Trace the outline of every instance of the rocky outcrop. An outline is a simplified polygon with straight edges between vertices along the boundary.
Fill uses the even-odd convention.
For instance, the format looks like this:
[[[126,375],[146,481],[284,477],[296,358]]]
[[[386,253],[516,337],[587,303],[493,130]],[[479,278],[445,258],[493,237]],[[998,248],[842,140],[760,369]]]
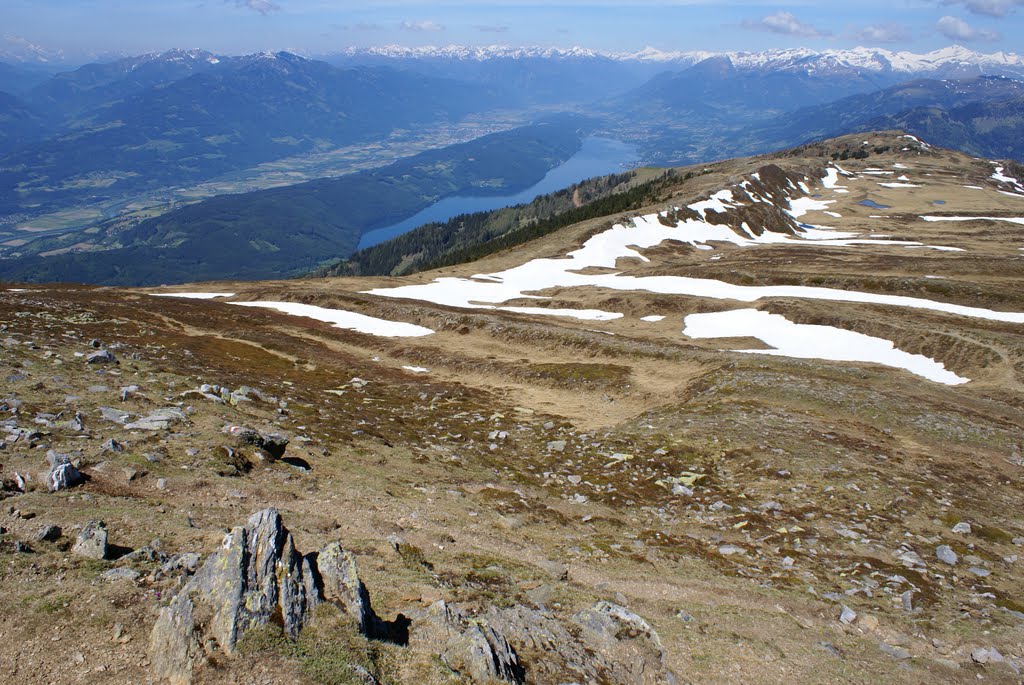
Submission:
[[[221,550],[213,554],[168,606],[161,610],[151,637],[151,652],[156,675],[171,682],[180,683],[190,682],[194,662],[202,652],[233,653],[238,640],[247,630],[276,621],[291,638],[296,638],[310,611],[320,599],[319,581],[309,561],[295,550],[293,540],[275,509],[268,509],[255,513],[244,527],[236,528],[226,535]],[[194,619],[197,609],[209,616],[201,632]]]
[[[598,661],[603,662],[603,668],[616,674],[612,681],[634,683],[638,685],[658,685],[675,682],[675,678],[666,668],[664,651],[658,635],[645,619],[621,606],[607,601],[601,601],[591,608],[577,613],[573,620],[582,630],[581,639],[590,645],[600,657]]]
[[[560,620],[546,610],[529,608],[521,605],[504,609],[491,609],[483,617],[492,628],[502,633],[515,647],[519,657],[526,666],[530,682],[628,683],[642,685],[673,685],[677,679],[666,666],[659,636],[646,621],[623,607],[607,602],[600,602],[593,607],[580,612],[567,621]]]
[[[516,653],[504,636],[483,620],[470,618],[443,601],[438,601],[429,607],[415,626],[410,645],[438,655],[444,664],[453,671],[471,682],[484,684],[501,682],[524,683],[525,672]]]
[[[388,624],[374,614],[367,589],[359,577],[354,555],[335,542],[314,554],[300,555],[277,510],[267,509],[254,514],[243,527],[235,528],[225,537],[221,549],[209,556],[199,570],[159,614],[151,635],[150,656],[155,680],[180,685],[192,684],[194,669],[210,656],[233,653],[239,641],[249,629],[275,623],[293,640],[311,620],[313,609],[326,602],[335,605],[365,637],[408,645],[412,651],[436,657],[463,681],[483,685],[528,682],[633,683],[640,685],[673,685],[677,681],[667,668],[659,636],[643,618],[619,605],[603,601],[566,619],[520,605],[473,615],[441,600],[407,618],[402,615]],[[376,682],[368,671],[364,682]]]
[[[155,676],[162,681],[179,684],[190,683],[194,666],[204,657],[216,653],[232,654],[240,638],[250,629],[272,623],[280,625],[286,635],[294,639],[309,620],[315,607],[325,601],[334,602],[357,622],[364,633],[375,620],[365,587],[359,579],[354,558],[337,543],[324,548],[322,563],[318,561],[319,554],[302,555],[295,548],[293,539],[275,508],[254,513],[244,527],[235,528],[225,536],[221,549],[210,556],[169,605],[161,610],[151,635],[150,651]]]

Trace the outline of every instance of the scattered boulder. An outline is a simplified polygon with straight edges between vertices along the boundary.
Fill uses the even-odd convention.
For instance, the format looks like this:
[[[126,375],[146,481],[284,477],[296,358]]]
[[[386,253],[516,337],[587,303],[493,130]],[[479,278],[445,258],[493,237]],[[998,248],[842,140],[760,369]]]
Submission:
[[[141,573],[133,569],[125,567],[120,567],[107,570],[100,574],[101,579],[112,582],[121,581],[129,581],[133,582],[137,580],[141,577]]]
[[[86,356],[86,363],[91,364],[117,364],[118,362],[115,356],[108,350],[101,350],[96,352],[91,353]]]
[[[101,445],[101,452],[123,453],[125,448],[125,445],[112,438],[110,438]]]
[[[856,612],[844,605],[842,608],[840,616],[839,621],[844,624],[851,624],[856,620],[857,616]]]
[[[972,532],[972,527],[969,523],[965,522],[960,522],[953,526],[952,531],[954,533],[970,535]]]
[[[289,439],[279,434],[263,434],[253,429],[236,425],[229,425],[224,427],[222,432],[236,437],[239,446],[253,446],[259,451],[260,456],[270,461],[275,461],[282,458],[289,443]]]
[[[125,425],[125,429],[130,430],[167,430],[172,424],[182,422],[187,422],[187,417],[181,409],[176,407],[170,407],[159,410],[139,419],[136,421]]]
[[[101,521],[89,521],[79,534],[72,550],[75,555],[98,560],[105,559],[108,553],[107,532],[105,523]]]
[[[45,541],[53,542],[61,538],[63,531],[59,526],[52,524],[48,524],[41,527],[37,533],[35,539],[40,542]]]
[[[939,545],[936,550],[936,555],[939,561],[952,566],[957,564],[958,560],[958,555],[947,545]]]
[[[129,412],[119,410],[108,407],[100,407],[99,411],[102,419],[122,425],[126,424],[131,416]]]
[[[49,492],[55,492],[73,487],[84,482],[85,478],[73,464],[70,455],[60,454],[50,450],[47,455],[47,459],[50,465],[50,469],[46,476]]]

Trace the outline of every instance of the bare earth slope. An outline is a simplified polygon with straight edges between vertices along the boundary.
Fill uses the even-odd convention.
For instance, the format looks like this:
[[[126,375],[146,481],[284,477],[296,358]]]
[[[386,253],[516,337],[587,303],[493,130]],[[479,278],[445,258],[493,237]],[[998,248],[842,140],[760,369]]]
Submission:
[[[437,599],[504,637],[522,669],[494,676],[511,682],[878,683],[1017,683],[1024,660],[1024,490],[1024,291],[1024,174],[1014,167],[960,155],[893,132],[839,139],[775,155],[680,170],[662,202],[632,216],[589,221],[478,262],[400,279],[337,279],[215,284],[149,291],[63,286],[0,289],[0,459],[4,500],[0,518],[0,669],[22,683],[153,681],[150,635],[159,612],[190,577],[182,552],[209,557],[254,511],[275,506],[303,553],[336,541],[352,552],[379,618],[409,617],[408,637],[367,640],[329,611],[318,611],[294,644],[272,626],[249,631],[234,651],[208,641],[195,660],[194,682],[369,682],[355,664],[383,683],[483,682],[461,658],[458,645],[428,637]],[[88,479],[76,487],[49,493],[47,452],[67,456]],[[104,520],[110,543],[105,560],[85,558],[72,549],[84,525]],[[613,635],[593,633],[593,616],[613,606],[645,620]],[[232,425],[289,439],[283,460],[227,431]],[[86,363],[87,356],[104,348],[120,363]],[[37,539],[47,523],[63,529],[46,540]]]

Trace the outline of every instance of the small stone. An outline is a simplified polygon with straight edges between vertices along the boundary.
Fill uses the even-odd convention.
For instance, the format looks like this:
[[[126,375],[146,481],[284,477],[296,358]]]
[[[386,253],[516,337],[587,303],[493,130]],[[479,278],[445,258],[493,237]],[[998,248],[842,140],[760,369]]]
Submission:
[[[124,449],[124,445],[116,440],[112,438],[102,444],[101,448],[101,452],[123,453]]]
[[[107,532],[105,524],[101,521],[89,521],[79,535],[71,551],[76,555],[99,560],[105,559],[107,552]]]
[[[971,660],[979,664],[986,664],[990,661],[991,657],[990,651],[985,648],[978,648],[971,651]]]
[[[116,357],[108,350],[99,350],[101,351],[93,352],[86,356],[86,362],[89,364],[116,364],[117,362]]]
[[[166,478],[158,478],[156,482],[157,488],[162,491],[167,489],[168,483]]]
[[[724,545],[719,547],[718,551],[721,555],[725,556],[729,556],[735,554],[739,554],[744,555],[746,551],[742,548],[734,545]]]
[[[130,413],[118,410],[108,407],[100,407],[100,414],[102,419],[122,425],[126,424],[130,417]]]
[[[848,607],[844,605],[840,614],[839,621],[844,624],[851,624],[857,618],[857,614],[853,610]]]
[[[550,452],[556,452],[560,453],[564,451],[568,443],[564,440],[555,440],[547,442],[547,450]]]
[[[582,481],[582,477],[575,475],[571,475],[566,478],[571,484],[575,485],[579,485]]]
[[[976,576],[982,578],[987,577],[992,574],[990,571],[979,567],[969,567],[969,572]]]
[[[537,566],[544,570],[558,580],[568,580],[568,568],[562,564],[554,561],[547,560],[543,560],[537,563]]]
[[[880,643],[880,649],[887,654],[898,660],[906,660],[911,658],[910,652],[903,648],[890,645],[886,643]]]
[[[914,609],[912,601],[913,595],[913,590],[907,590],[900,595],[902,607],[906,612],[912,612]]]
[[[674,484],[672,490],[672,494],[676,496],[681,496],[692,497],[694,494],[694,490],[681,484]]]
[[[100,576],[103,580],[114,582],[117,581],[135,581],[142,575],[137,571],[130,568],[118,567],[120,568],[113,568],[103,572]]]
[[[960,534],[964,534],[968,535],[972,533],[972,528],[970,524],[966,522],[959,522],[952,528],[952,532]]]
[[[957,564],[958,558],[957,554],[947,545],[940,545],[936,550],[936,557],[942,562],[952,566]]]
[[[787,556],[782,560],[782,566],[785,568],[791,568],[795,565],[795,560],[791,557]]]
[[[41,542],[46,541],[52,542],[58,540],[62,535],[62,529],[58,526],[53,524],[49,524],[43,526],[38,532],[36,536],[36,540]]]
[[[866,615],[859,618],[858,624],[867,632],[873,632],[879,628],[879,620],[876,616],[870,615]]]

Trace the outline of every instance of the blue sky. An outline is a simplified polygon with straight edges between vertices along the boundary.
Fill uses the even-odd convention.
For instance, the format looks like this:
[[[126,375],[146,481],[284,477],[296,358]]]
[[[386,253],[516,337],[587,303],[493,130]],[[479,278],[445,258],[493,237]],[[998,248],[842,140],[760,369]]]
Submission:
[[[352,46],[395,44],[414,46],[431,44],[581,46],[610,51],[628,51],[650,46],[665,50],[753,50],[784,47],[839,48],[866,45],[921,52],[956,43],[987,53],[1000,50],[1024,53],[1024,0],[879,0],[771,3],[754,0],[723,2],[704,0],[637,0],[628,3],[605,0],[436,0],[345,0],[334,2],[323,0],[0,0],[0,32],[7,47],[26,41],[50,50],[63,49],[67,55],[146,52],[177,47],[198,47],[229,54],[269,49],[294,49],[307,54],[321,54]]]

